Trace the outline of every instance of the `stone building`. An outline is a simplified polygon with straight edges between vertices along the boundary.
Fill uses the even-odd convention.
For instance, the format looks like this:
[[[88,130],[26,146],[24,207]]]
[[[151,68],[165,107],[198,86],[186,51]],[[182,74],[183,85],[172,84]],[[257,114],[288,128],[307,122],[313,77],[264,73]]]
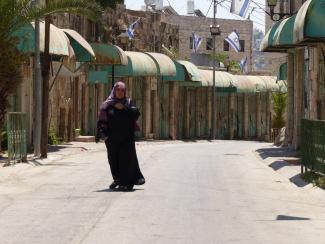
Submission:
[[[179,54],[181,59],[186,59],[198,65],[201,65],[194,59],[198,56],[204,56],[209,58],[213,51],[213,46],[212,37],[210,31],[210,27],[213,23],[213,18],[193,16],[184,16],[171,14],[169,15],[164,15],[164,21],[171,24],[179,26]],[[220,25],[221,35],[216,37],[216,53],[223,53],[228,55],[230,60],[239,61],[246,57],[248,60],[248,71],[252,71],[252,47],[253,25],[252,21],[248,20],[217,19],[217,24]],[[236,52],[225,40],[226,37],[235,30],[236,30],[241,40],[242,52]],[[192,43],[192,32],[204,39],[203,40],[195,56]]]
[[[286,141],[288,145],[292,145],[296,149],[300,148],[302,144],[301,137],[301,132],[305,129],[302,125],[302,119],[319,120],[325,119],[324,107],[325,101],[324,89],[325,71],[325,64],[323,52],[325,54],[324,41],[325,34],[322,27],[325,23],[325,16],[324,5],[322,1],[312,0],[302,1],[304,0],[293,0],[278,5],[275,11],[285,13],[290,12],[295,15],[283,20],[276,22],[269,33],[273,32],[265,43],[267,43],[268,49],[274,52],[282,52],[286,55],[287,67],[288,105],[287,103],[287,124]]]

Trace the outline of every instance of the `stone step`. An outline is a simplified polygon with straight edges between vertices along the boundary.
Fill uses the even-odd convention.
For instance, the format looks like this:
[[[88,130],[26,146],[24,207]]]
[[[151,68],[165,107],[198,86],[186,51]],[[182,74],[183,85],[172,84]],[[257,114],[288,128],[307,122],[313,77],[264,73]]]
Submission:
[[[78,136],[77,138],[76,136],[74,141],[81,142],[95,142],[95,136]]]

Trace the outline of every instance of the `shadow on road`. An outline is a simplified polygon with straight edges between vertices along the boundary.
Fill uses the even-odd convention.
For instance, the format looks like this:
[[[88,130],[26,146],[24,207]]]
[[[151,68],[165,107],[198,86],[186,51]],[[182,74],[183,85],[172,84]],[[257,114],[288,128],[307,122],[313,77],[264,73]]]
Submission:
[[[299,221],[303,220],[305,221],[308,220],[312,220],[309,218],[302,217],[290,216],[282,215],[278,215],[276,219],[277,220],[281,221],[292,220],[301,220]]]
[[[297,151],[292,149],[281,147],[276,147],[272,148],[264,148],[256,150],[257,154],[258,152],[261,158],[262,157],[264,159],[271,157],[297,157],[299,156]]]
[[[117,188],[118,189],[114,189],[106,188],[108,189],[104,189],[95,191],[93,192],[131,192],[142,191],[145,189],[139,189],[135,188],[132,190],[128,191],[124,191],[120,190]]]
[[[65,149],[70,148],[77,148],[81,150],[82,151],[88,151],[88,149],[84,147],[80,147],[72,146],[74,144],[67,143],[66,144],[56,145],[50,145],[48,148],[48,152],[58,152]]]

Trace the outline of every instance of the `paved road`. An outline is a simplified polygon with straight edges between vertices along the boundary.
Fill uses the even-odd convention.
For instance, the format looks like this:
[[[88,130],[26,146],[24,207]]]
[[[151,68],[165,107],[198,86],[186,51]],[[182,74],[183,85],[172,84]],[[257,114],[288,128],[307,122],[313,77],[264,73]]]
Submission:
[[[65,244],[78,243],[87,244],[160,243],[164,244],[175,243],[245,243],[249,244],[260,243],[325,243],[325,197],[321,194],[317,196],[304,189],[297,187],[257,158],[252,150],[269,145],[255,142],[227,142],[208,143],[140,144],[138,150],[142,169],[147,181],[146,185],[137,187],[134,192],[113,192],[107,189],[111,179],[108,173],[104,144],[86,146],[91,150],[82,150],[76,155],[65,155],[60,161],[24,170],[0,181],[0,243],[39,244]]]

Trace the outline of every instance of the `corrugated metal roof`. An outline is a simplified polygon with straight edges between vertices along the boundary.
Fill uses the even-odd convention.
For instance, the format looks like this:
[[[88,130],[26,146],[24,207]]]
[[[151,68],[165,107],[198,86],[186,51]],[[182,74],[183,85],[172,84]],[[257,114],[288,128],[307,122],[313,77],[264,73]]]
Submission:
[[[125,54],[126,54],[128,59],[128,63],[127,66],[122,66],[120,65],[115,67],[115,76],[125,77],[126,76],[157,76],[158,74],[157,66],[154,60],[148,55],[144,53],[138,52],[134,52],[126,51]]]
[[[286,87],[284,82],[283,81],[279,82],[277,81],[277,77],[271,76],[259,76],[239,75],[235,75],[235,76],[238,81],[236,85],[237,89],[238,87],[238,92],[264,92],[271,91],[275,92],[276,91],[280,91],[284,92],[286,91]]]
[[[294,25],[294,31],[293,42],[298,44],[302,42],[308,42],[308,40],[315,41],[320,41],[325,39],[325,10],[324,1],[316,0],[307,0],[298,11],[296,19]]]
[[[90,44],[77,32],[73,30],[69,29],[62,29],[69,38],[70,42],[76,56],[77,61],[84,62],[90,62],[93,56],[94,58],[95,56],[95,54]]]
[[[113,65],[128,65],[128,60],[126,55],[124,51],[119,47],[112,44],[104,43],[92,43],[90,44],[95,54],[96,58],[96,59],[92,61],[94,64]]]
[[[163,76],[175,76],[176,74],[176,67],[172,59],[170,59],[167,55],[160,53],[146,52],[146,54],[150,56],[153,59],[157,66],[158,74],[158,75]]]

